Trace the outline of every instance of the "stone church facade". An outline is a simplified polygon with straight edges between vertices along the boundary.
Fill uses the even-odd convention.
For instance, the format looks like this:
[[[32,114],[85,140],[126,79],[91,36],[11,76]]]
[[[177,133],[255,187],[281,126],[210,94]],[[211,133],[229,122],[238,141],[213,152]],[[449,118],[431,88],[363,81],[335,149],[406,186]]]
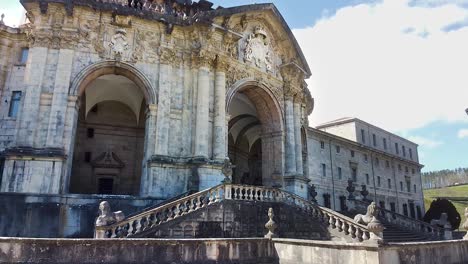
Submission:
[[[314,102],[305,81],[312,75],[300,48],[287,24],[273,5],[265,4],[213,9],[208,1],[137,1],[109,0],[94,1],[22,0],[28,22],[17,29],[0,24],[0,110],[1,192],[6,201],[17,194],[58,200],[59,210],[53,209],[56,218],[62,217],[63,208],[77,210],[75,206],[92,197],[98,201],[102,195],[117,195],[115,199],[131,201],[136,208],[166,200],[190,191],[201,190],[218,185],[224,180],[223,165],[227,159],[234,165],[232,179],[233,183],[279,187],[337,210],[343,209],[342,197],[347,195],[348,179],[352,179],[356,194],[366,185],[370,196],[384,202],[387,207],[416,217],[424,210],[416,145],[356,119],[353,139],[345,129],[346,125],[336,123],[316,129],[308,126],[308,116],[312,113]],[[382,150],[361,141],[357,127],[364,125],[368,137],[388,138],[388,145],[400,142],[412,151],[414,158],[409,159],[391,151]],[[65,212],[66,225],[73,230],[76,217]],[[357,160],[354,155],[367,155],[369,160]],[[372,167],[380,157],[382,169]],[[336,156],[337,146],[341,147],[342,156]],[[64,197],[76,200],[64,202]]]

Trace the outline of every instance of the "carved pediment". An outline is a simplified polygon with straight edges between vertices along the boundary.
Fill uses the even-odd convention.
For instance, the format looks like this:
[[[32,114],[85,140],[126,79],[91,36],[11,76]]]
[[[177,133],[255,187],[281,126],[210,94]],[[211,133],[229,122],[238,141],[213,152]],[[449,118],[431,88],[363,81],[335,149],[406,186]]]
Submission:
[[[93,168],[115,168],[120,169],[125,167],[125,165],[119,157],[113,152],[108,151],[102,153],[91,162],[91,164]]]

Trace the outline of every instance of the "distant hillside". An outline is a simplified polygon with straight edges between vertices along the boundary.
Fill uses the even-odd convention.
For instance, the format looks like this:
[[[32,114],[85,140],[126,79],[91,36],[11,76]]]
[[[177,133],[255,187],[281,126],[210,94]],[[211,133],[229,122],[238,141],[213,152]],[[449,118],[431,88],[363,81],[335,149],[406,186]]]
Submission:
[[[445,170],[437,171],[422,173],[423,188],[426,189],[440,188],[457,185],[462,184],[468,184],[468,168],[459,168],[452,170]]]

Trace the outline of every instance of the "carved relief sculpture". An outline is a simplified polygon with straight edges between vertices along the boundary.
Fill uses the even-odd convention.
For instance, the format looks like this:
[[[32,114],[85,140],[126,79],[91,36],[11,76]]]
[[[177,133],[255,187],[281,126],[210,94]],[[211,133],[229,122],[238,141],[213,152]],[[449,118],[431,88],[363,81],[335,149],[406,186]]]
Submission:
[[[244,51],[244,62],[249,62],[253,64],[259,68],[264,69],[268,72],[273,72],[273,61],[271,48],[269,43],[267,34],[265,30],[262,26],[256,26],[253,33],[248,36],[246,44]]]
[[[129,49],[129,46],[127,38],[127,32],[123,29],[117,29],[115,34],[113,35],[109,44],[111,55],[111,57],[115,58],[116,60],[120,60],[125,59]]]

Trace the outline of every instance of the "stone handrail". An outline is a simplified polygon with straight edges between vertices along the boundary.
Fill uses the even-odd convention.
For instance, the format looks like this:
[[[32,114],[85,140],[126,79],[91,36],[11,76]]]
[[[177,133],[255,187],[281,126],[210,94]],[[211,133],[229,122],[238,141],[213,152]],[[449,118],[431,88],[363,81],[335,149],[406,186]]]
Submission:
[[[419,233],[422,233],[428,236],[438,238],[443,237],[444,229],[416,219],[400,214],[384,208],[378,207],[381,216],[383,221],[392,224],[399,226],[405,229]],[[366,201],[355,200],[356,203],[360,204],[366,208],[367,208],[368,204]]]
[[[228,184],[216,186],[210,189],[196,193],[178,200],[127,218],[120,222],[106,226],[96,226],[96,237],[103,238],[122,238],[131,237],[167,222],[205,207],[223,200],[249,201],[270,202],[281,202],[298,208],[320,221],[328,225],[332,229],[342,233],[348,237],[358,241],[370,240],[370,233],[366,226],[356,223],[350,218],[325,207],[320,206],[301,197],[283,190],[273,188]]]

